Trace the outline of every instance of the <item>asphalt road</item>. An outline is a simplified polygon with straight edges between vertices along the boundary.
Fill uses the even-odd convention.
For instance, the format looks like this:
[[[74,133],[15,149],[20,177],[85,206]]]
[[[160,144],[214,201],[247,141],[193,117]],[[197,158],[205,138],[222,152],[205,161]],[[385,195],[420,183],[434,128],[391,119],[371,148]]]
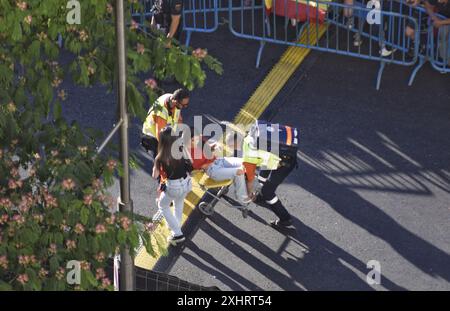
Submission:
[[[254,206],[250,217],[244,220],[239,212],[218,204],[214,215],[206,219],[195,211],[186,228],[190,238],[181,249],[171,249],[170,256],[161,260],[156,268],[186,280],[206,286],[217,286],[224,290],[450,290],[450,111],[450,75],[442,75],[426,66],[419,73],[413,86],[408,88],[407,82],[411,69],[394,65],[386,67],[380,91],[375,90],[377,63],[328,54],[313,52],[269,107],[266,116],[278,122],[298,127],[301,131],[300,166],[278,190],[279,196],[294,217],[294,228],[280,232],[266,225],[274,216],[269,210]],[[187,123],[192,123],[193,116],[207,113],[223,120],[231,120],[245,103],[284,50],[282,46],[266,45],[260,69],[254,67],[258,43],[235,38],[222,26],[215,34],[193,34],[192,47],[205,47],[223,63],[225,71],[222,77],[209,72],[205,87],[193,92],[189,109],[183,115]],[[70,97],[63,109],[66,116],[83,124],[106,130],[112,127],[115,117],[114,94],[106,94],[104,88],[83,89],[66,82]],[[132,171],[131,186],[135,211],[151,216],[156,210],[154,202],[156,187],[150,176],[151,163],[139,147],[140,124],[136,119],[131,130],[131,147],[138,152],[145,165],[145,169]],[[367,263],[372,259],[381,263],[381,284],[372,286],[366,283]],[[118,196],[117,182],[111,191]],[[172,91],[176,85],[166,85],[168,91]]]

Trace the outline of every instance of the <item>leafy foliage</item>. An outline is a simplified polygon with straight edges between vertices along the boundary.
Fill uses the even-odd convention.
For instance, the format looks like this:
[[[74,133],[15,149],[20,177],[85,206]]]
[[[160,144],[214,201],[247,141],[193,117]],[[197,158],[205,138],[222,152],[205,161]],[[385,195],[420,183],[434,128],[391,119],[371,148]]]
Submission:
[[[69,123],[64,119],[62,105],[67,96],[61,82],[70,75],[77,84],[88,87],[100,84],[114,87],[116,82],[115,30],[113,0],[81,0],[81,25],[70,25],[66,23],[67,0],[0,0],[0,290],[19,290],[112,289],[111,281],[105,276],[106,259],[126,247],[133,250],[138,246],[140,237],[150,254],[154,253],[152,240],[160,247],[162,238],[145,229],[140,229],[131,222],[132,215],[111,212],[115,202],[106,191],[116,175],[120,175],[122,168],[114,159],[106,155],[96,155],[96,143],[100,136],[94,131],[81,128],[77,123]],[[203,86],[206,76],[202,63],[220,75],[222,71],[221,64],[201,49],[188,53],[188,49],[174,44],[168,49],[167,39],[153,31],[146,33],[131,19],[130,8],[141,9],[136,0],[126,1],[128,73],[127,96],[130,114],[145,118],[145,103],[153,102],[160,91],[153,79],[175,77],[177,81],[189,89]],[[69,285],[66,281],[66,265],[71,259],[81,262],[81,285]],[[61,62],[61,51],[70,54],[69,61]],[[63,50],[57,44],[58,34],[64,39]],[[153,77],[142,82],[142,76],[148,74]]]

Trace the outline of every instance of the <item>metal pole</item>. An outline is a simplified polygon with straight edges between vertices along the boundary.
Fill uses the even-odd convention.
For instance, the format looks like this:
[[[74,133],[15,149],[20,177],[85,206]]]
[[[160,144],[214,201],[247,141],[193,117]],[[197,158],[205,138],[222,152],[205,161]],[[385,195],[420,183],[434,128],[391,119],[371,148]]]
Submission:
[[[123,122],[120,131],[120,156],[123,168],[123,174],[120,180],[120,195],[119,206],[121,211],[128,212],[133,212],[132,202],[130,198],[129,163],[128,125],[129,121],[127,110],[126,95],[126,85],[127,81],[126,70],[126,55],[125,32],[124,7],[123,0],[116,0],[116,31],[117,53],[118,75],[118,94],[120,118]],[[135,283],[134,267],[133,260],[130,254],[130,249],[126,248],[121,253],[120,278],[120,290],[127,291],[135,290],[134,282]]]

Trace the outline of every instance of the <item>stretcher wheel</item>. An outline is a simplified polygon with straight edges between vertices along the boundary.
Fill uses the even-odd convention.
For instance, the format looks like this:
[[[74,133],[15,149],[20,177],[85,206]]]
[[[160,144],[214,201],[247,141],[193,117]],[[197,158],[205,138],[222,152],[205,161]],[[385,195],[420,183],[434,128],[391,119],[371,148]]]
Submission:
[[[199,210],[205,215],[209,216],[213,214],[214,212],[214,206],[212,204],[205,202],[201,202],[198,206]]]

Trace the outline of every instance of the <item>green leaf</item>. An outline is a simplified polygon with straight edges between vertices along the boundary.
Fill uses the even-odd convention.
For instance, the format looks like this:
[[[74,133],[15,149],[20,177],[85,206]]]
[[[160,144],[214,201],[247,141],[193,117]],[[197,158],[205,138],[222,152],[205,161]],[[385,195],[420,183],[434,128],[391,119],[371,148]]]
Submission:
[[[62,233],[60,232],[56,232],[54,236],[55,242],[56,243],[59,245],[62,245],[64,241],[64,238]]]
[[[0,291],[9,291],[13,290],[12,286],[8,283],[3,281],[4,280],[0,280]]]
[[[89,215],[89,209],[85,207],[82,207],[81,210],[80,219],[82,224],[85,225],[88,223]]]
[[[167,243],[160,234],[156,233],[152,235],[155,238],[157,246],[158,246],[159,253],[163,256],[167,256],[168,254]]]
[[[58,259],[54,256],[52,256],[49,261],[49,265],[50,271],[51,273],[55,273],[60,267],[60,265]]]
[[[20,20],[16,20],[16,23],[15,21],[14,26],[11,38],[15,41],[18,41],[22,39],[22,29],[21,25]]]
[[[63,216],[60,209],[53,209],[50,214],[51,214],[52,217],[54,222],[56,223],[54,224],[58,226],[62,223],[63,217]]]
[[[62,114],[62,110],[61,103],[58,101],[57,100],[54,104],[53,111],[54,118],[55,120],[59,120],[60,119]]]
[[[126,240],[127,237],[126,234],[125,230],[121,229],[120,228],[117,234],[117,240],[120,244],[124,244]]]

